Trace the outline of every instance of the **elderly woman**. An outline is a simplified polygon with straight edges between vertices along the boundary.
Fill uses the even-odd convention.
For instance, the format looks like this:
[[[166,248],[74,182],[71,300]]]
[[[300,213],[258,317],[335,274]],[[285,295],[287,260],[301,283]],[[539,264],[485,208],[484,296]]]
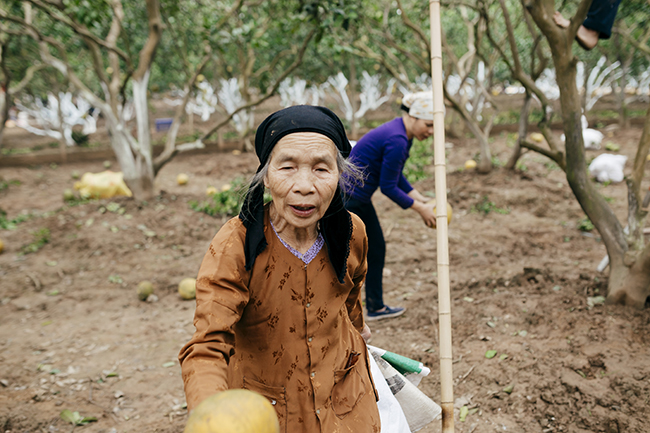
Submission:
[[[384,304],[383,295],[383,272],[386,250],[386,246],[378,216],[370,198],[378,188],[388,197],[403,209],[411,209],[418,213],[427,226],[435,227],[436,222],[433,207],[427,204],[428,199],[411,186],[403,174],[404,166],[409,154],[413,139],[424,140],[433,134],[433,100],[431,92],[419,92],[406,95],[403,99],[401,108],[404,112],[401,117],[396,118],[370,131],[360,139],[351,152],[350,160],[364,171],[367,180],[361,185],[357,185],[350,193],[350,197],[346,204],[348,210],[358,215],[366,226],[369,246],[367,279],[365,285],[367,320],[377,320],[401,316],[405,311],[405,307],[391,307]]]
[[[344,208],[341,193],[343,175],[355,170],[345,159],[351,150],[342,123],[335,114],[323,107],[295,106],[273,113],[261,124],[256,133],[255,148],[260,164],[244,202],[240,215],[226,223],[214,237],[201,265],[196,286],[195,335],[179,354],[189,411],[213,393],[232,388],[246,388],[266,396],[275,407],[283,432],[379,432],[380,424],[375,387],[371,377],[367,350],[361,332],[370,332],[364,324],[360,292],[366,272],[367,244],[363,222]],[[264,187],[270,191],[272,202],[263,205]]]

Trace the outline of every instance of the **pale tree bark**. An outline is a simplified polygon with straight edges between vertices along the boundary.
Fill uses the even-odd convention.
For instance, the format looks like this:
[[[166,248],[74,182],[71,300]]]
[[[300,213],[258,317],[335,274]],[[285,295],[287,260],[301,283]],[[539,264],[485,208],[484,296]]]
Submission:
[[[572,51],[572,45],[578,28],[585,19],[591,0],[581,0],[568,28],[560,28],[553,22],[554,4],[553,0],[531,0],[524,4],[531,14],[532,18],[549,42],[559,88],[563,122],[566,139],[566,175],[570,186],[579,203],[600,234],[609,256],[610,270],[608,288],[607,301],[643,308],[650,293],[650,247],[644,244],[642,232],[639,228],[643,226],[646,211],[640,208],[642,203],[640,186],[645,162],[650,148],[650,109],[648,112],[644,129],[634,162],[634,173],[628,181],[629,214],[628,218],[629,236],[626,236],[622,226],[605,200],[595,187],[587,172],[585,153],[582,135],[580,97],[576,84],[576,68],[577,60]]]

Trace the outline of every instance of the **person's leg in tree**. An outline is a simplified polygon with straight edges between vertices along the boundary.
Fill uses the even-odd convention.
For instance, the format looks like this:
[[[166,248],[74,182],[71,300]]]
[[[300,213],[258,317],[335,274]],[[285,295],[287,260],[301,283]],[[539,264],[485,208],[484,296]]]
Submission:
[[[611,32],[618,8],[620,4],[620,0],[593,0],[587,15],[586,19],[577,31],[576,39],[580,46],[586,50],[590,50],[594,48],[600,39],[607,39],[611,36]],[[562,16],[559,12],[556,11],[553,18],[557,25],[564,28],[568,27],[570,21]]]

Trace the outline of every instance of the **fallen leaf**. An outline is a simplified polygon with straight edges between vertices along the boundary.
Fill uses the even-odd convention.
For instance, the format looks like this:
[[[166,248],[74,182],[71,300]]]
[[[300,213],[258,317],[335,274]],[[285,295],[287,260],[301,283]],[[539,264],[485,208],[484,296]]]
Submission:
[[[604,303],[606,299],[604,296],[597,296],[593,297],[588,297],[587,299],[587,303],[589,307],[594,307],[595,305],[599,305],[604,304]]]
[[[463,406],[460,410],[459,419],[461,422],[465,422],[465,420],[469,412],[469,410],[467,406]]]

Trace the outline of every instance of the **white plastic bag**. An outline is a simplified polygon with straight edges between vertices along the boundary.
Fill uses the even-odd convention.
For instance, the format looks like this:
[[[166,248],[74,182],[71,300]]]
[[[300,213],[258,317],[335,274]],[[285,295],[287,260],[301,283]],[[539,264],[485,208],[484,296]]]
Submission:
[[[377,404],[380,416],[381,426],[381,433],[411,433],[408,422],[399,403],[393,394],[380,369],[371,352],[369,360],[374,383],[379,397]]]
[[[441,414],[441,407],[421,391],[410,381],[383,358],[381,352],[387,352],[372,346],[367,346],[381,374],[379,377],[373,370],[373,378],[379,394],[379,381],[388,386],[392,395],[397,400],[411,432],[416,432],[430,423]],[[385,416],[390,418],[388,424],[384,430],[384,418],[382,414],[382,406],[378,405],[380,412],[380,417],[382,421],[382,433],[402,432],[403,427],[398,419],[393,420],[390,412]],[[389,412],[394,410],[392,402],[388,402]],[[416,363],[418,361],[408,360]],[[380,393],[380,402],[382,395]]]
[[[609,181],[616,183],[621,182],[624,178],[624,167],[628,156],[604,153],[594,159],[589,166],[589,173],[596,178],[597,181],[603,183]]]

